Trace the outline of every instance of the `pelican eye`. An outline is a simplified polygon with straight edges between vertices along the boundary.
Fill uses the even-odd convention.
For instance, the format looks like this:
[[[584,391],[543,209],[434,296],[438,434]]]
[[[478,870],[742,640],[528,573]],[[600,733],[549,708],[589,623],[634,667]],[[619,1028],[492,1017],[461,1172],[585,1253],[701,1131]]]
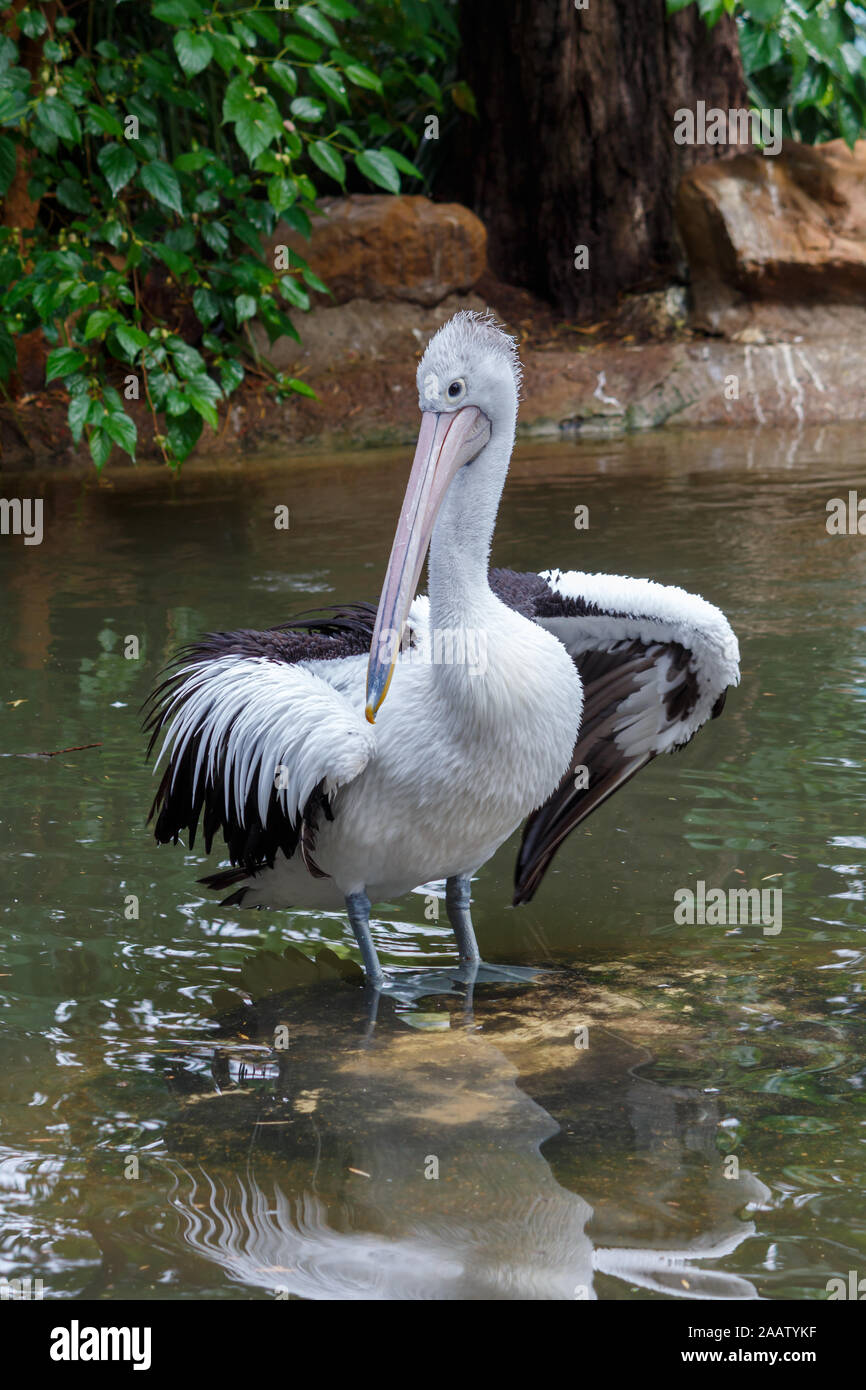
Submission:
[[[447,390],[447,395],[450,400],[455,401],[466,391],[466,385],[465,380],[461,378],[451,382]]]

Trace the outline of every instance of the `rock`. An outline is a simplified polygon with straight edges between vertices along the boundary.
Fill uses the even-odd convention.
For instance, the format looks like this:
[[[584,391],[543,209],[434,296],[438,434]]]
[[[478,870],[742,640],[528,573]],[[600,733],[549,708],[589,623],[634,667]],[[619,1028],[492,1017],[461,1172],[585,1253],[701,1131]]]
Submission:
[[[553,437],[615,434],[661,426],[775,425],[800,430],[804,426],[863,419],[864,405],[859,396],[864,378],[860,355],[852,350],[852,342],[737,344],[717,339],[667,342],[628,347],[617,343],[599,344],[579,354],[551,351],[525,355],[525,401],[518,426],[523,434]]]
[[[323,215],[314,217],[310,242],[284,223],[278,225],[272,239],[273,245],[285,244],[302,256],[333,293],[326,303],[339,305],[353,299],[405,301],[431,307],[455,292],[469,292],[474,286],[486,267],[486,232],[481,220],[460,204],[437,204],[422,196],[355,195],[321,201]]]
[[[636,344],[608,341],[573,347],[521,348],[525,384],[517,427],[520,437],[541,439],[606,438],[659,427],[779,426],[798,433],[805,427],[866,419],[866,364],[854,341],[739,343],[716,337],[702,341],[694,337]],[[339,341],[329,351],[326,341],[306,345],[319,369],[303,373],[317,389],[319,400],[298,399],[287,404],[284,416],[266,423],[253,416],[249,424],[260,442],[267,436],[280,444],[322,450],[401,443],[410,448],[417,435],[419,416],[413,369],[423,347],[413,332],[423,322],[422,339],[457,307],[476,307],[476,302],[456,298],[422,314],[408,306],[386,306],[389,315],[400,309],[406,319],[388,318],[394,332],[378,341],[378,349],[341,357]],[[351,320],[358,335],[371,330],[376,318],[369,303],[356,301],[330,313],[345,327]]]
[[[671,285],[665,289],[628,295],[623,297],[619,305],[603,323],[607,336],[640,341],[661,341],[681,334],[686,325],[688,314],[688,297],[685,288],[680,285]]]
[[[352,299],[333,308],[317,307],[297,320],[302,342],[283,336],[266,349],[263,333],[260,341],[273,365],[283,371],[290,369],[296,376],[299,372],[315,386],[326,375],[338,374],[353,365],[370,365],[382,361],[409,363],[419,357],[431,335],[458,310],[467,308],[483,311],[485,304],[475,296],[459,297],[455,294],[430,309],[399,301],[374,302],[368,299]]]
[[[661,426],[708,427],[708,457],[714,467],[729,462],[733,452],[753,447],[736,443],[737,425],[748,442],[756,429],[779,426],[779,460],[789,462],[798,448],[811,449],[808,427],[819,427],[813,454],[833,460],[833,436],[822,431],[866,420],[866,361],[861,350],[862,337],[833,340],[777,342],[684,339],[631,344],[607,341],[578,347],[520,347],[526,376],[517,433],[527,439],[605,439]],[[207,469],[258,451],[327,457],[336,451],[400,444],[410,451],[418,434],[419,411],[413,371],[426,336],[457,308],[478,308],[479,300],[454,296],[432,310],[356,301],[329,312],[354,334],[350,356],[324,336],[304,350],[314,354],[320,370],[303,373],[317,389],[317,399],[294,396],[282,403],[260,391],[243,389],[229,401],[227,421],[219,431],[204,430],[196,455],[184,467]],[[0,441],[3,472],[52,472],[60,466],[90,476],[93,470],[86,443],[63,445],[67,408],[60,388],[17,402],[14,414],[0,403]],[[145,401],[133,404],[140,442],[139,459],[160,462]],[[384,307],[391,339],[368,337]],[[120,486],[126,465],[120,456],[112,461],[112,487]],[[663,462],[669,445],[661,435],[657,455]],[[317,324],[326,316],[317,312],[308,317]]]
[[[676,216],[692,274],[693,326],[704,331],[734,336],[755,325],[769,338],[789,338],[798,332],[812,339],[861,331],[866,323],[866,141],[858,141],[853,150],[840,140],[813,147],[786,141],[780,154],[769,158],[755,151],[695,167],[683,179],[678,190]]]

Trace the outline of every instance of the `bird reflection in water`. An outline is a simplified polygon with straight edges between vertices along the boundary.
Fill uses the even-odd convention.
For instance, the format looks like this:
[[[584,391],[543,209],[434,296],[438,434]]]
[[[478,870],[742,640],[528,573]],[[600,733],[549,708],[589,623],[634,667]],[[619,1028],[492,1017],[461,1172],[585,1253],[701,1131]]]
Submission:
[[[175,1057],[171,1084],[183,1103],[167,1135],[173,1202],[183,1245],[254,1295],[322,1299],[586,1299],[627,1296],[628,1290],[695,1299],[757,1298],[754,1283],[722,1266],[755,1229],[748,1213],[767,1204],[771,1193],[751,1172],[729,1180],[717,1142],[720,1116],[716,1099],[695,1089],[662,1085],[640,1074],[654,1058],[640,1042],[623,1037],[578,976],[569,971],[542,973],[530,988],[491,983],[477,993],[473,1011],[461,996],[435,991],[428,971],[427,1001],[406,1002],[425,987],[410,982],[402,1002],[382,995],[375,1030],[358,968],[324,950],[315,964],[290,949],[278,970],[268,952],[248,961],[243,978],[251,988],[266,981],[271,991],[254,1001],[221,990],[215,998],[221,1042],[211,1056]],[[589,1024],[589,1047],[575,1047],[575,1030]],[[285,990],[286,962],[305,982]]]

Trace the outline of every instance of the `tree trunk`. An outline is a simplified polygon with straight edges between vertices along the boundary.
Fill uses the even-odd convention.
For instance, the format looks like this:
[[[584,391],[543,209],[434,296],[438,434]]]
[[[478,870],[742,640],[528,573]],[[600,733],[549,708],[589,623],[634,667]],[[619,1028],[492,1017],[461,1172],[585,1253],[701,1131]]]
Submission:
[[[697,100],[725,110],[748,105],[735,27],[727,17],[708,31],[695,6],[668,18],[664,0],[588,0],[588,8],[577,9],[574,0],[462,0],[460,16],[464,74],[475,95],[479,119],[462,125],[467,148],[445,166],[467,168],[468,183],[448,190],[473,206],[488,227],[490,269],[503,280],[531,289],[571,316],[595,316],[612,308],[621,292],[660,283],[674,275],[681,260],[674,225],[674,200],[680,177],[692,164],[727,153],[726,146],[676,145],[673,136],[677,108],[695,108]],[[588,260],[588,269],[576,268],[575,260]]]

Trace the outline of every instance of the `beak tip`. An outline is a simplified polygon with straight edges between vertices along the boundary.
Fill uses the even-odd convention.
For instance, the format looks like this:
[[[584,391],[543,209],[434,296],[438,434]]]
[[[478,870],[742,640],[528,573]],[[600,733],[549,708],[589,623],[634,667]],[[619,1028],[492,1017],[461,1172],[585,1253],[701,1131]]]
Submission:
[[[368,723],[375,726],[375,712],[369,703],[365,707],[365,716]]]

